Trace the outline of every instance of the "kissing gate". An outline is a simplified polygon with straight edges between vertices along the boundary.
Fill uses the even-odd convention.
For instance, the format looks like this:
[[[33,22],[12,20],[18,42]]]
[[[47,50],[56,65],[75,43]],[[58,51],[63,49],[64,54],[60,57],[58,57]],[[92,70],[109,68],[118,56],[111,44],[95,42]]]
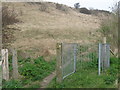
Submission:
[[[79,70],[85,68],[83,67],[88,67],[85,65],[89,65],[87,64],[85,63],[89,63],[93,62],[93,63],[97,62],[98,70],[98,75],[110,66],[110,48],[109,44],[98,44],[100,45],[95,44],[91,45],[87,45],[75,43],[58,43],[57,46],[57,71],[56,69],[57,75],[57,81],[60,82],[65,78],[73,73],[74,73]]]

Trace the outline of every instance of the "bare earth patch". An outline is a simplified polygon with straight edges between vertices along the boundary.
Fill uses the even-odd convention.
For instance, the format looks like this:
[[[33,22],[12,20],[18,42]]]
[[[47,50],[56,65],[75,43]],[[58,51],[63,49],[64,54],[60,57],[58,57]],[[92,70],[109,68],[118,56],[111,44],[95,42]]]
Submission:
[[[43,80],[40,84],[41,88],[46,88],[47,86],[50,82],[56,75],[56,72],[52,72],[52,74],[51,74],[45,78]]]

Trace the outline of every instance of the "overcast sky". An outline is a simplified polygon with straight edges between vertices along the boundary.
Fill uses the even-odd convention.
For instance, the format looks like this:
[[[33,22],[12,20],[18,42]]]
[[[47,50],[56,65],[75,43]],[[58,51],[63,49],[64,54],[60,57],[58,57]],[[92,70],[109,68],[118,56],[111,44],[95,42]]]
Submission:
[[[74,7],[74,3],[80,2],[78,3],[80,3],[80,7],[84,7],[88,8],[88,9],[92,7],[92,8],[96,9],[105,10],[111,11],[112,10],[108,7],[112,7],[116,2],[120,1],[120,0],[42,0],[45,1],[56,2],[61,4],[65,4],[69,6]]]

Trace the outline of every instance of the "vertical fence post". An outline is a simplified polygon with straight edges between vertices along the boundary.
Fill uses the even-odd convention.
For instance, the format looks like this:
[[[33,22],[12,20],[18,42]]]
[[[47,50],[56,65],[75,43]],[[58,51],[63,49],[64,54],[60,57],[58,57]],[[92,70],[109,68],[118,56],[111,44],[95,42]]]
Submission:
[[[120,1],[118,2],[118,33],[120,33]],[[120,38],[118,38],[118,60],[120,60]],[[118,80],[118,89],[120,90],[120,80]],[[120,71],[118,72],[118,77],[120,77]],[[120,69],[120,64],[119,64],[119,69]],[[120,62],[120,61],[119,61]]]
[[[12,59],[13,74],[13,79],[18,79],[19,75],[18,70],[18,63],[17,56],[17,52],[14,48],[12,51],[13,54]]]
[[[76,70],[76,62],[77,56],[76,58],[77,54],[76,56],[77,52],[76,54],[77,50],[77,44],[74,44],[74,73]]]
[[[57,55],[57,65],[56,70],[57,68],[56,72],[57,78],[57,82],[60,83],[62,82],[62,43],[57,43],[56,47]]]
[[[107,54],[106,50],[107,52],[106,43],[106,37],[103,37],[103,48],[102,46],[103,50],[102,52],[103,54],[102,58],[103,56],[103,73],[106,68],[106,64],[107,66],[106,62],[107,62],[106,56],[107,58]]]
[[[2,11],[1,2],[0,5],[0,90],[2,89]]]
[[[108,45],[108,55],[107,53],[108,59],[107,57],[108,61],[108,67],[110,67],[110,45]]]
[[[98,55],[99,53],[98,65],[98,75],[100,75],[101,69],[101,44],[99,42],[99,50]]]
[[[3,79],[8,80],[9,80],[9,69],[8,56],[8,49],[3,49],[1,50],[2,56],[2,75]]]
[[[103,44],[106,44],[106,37],[103,37]]]

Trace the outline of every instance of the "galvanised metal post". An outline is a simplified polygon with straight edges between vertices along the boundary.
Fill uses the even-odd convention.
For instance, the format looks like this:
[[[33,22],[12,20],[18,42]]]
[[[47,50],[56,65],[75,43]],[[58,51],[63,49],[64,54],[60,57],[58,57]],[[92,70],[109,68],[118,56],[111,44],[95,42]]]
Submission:
[[[98,56],[99,54],[98,65],[98,75],[100,75],[101,69],[101,44],[99,42],[99,49]]]

